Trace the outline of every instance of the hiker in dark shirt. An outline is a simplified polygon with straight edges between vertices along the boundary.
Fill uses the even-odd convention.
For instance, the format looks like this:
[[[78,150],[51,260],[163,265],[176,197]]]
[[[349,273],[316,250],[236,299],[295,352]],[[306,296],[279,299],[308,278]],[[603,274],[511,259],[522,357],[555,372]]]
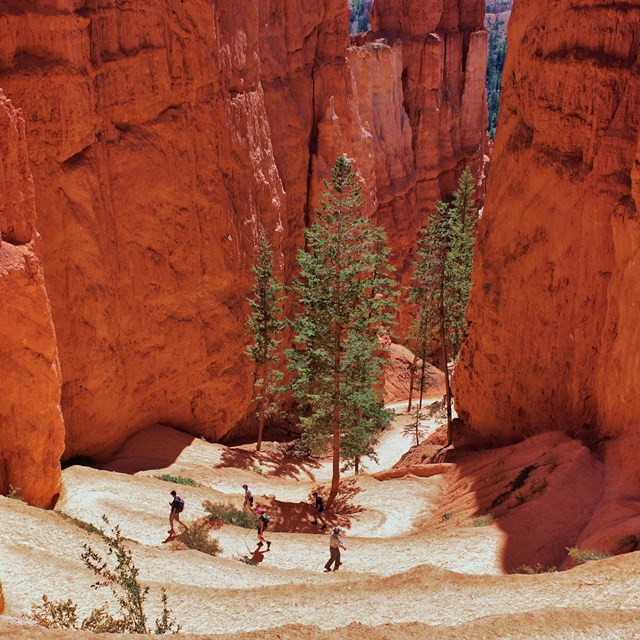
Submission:
[[[258,538],[258,550],[265,542],[267,545],[267,552],[270,548],[271,542],[265,539],[264,535],[266,528],[269,524],[270,518],[262,508],[257,508],[255,512],[258,516],[256,523],[257,524]]]
[[[321,530],[327,529],[327,526],[324,517],[324,503],[322,498],[315,490],[312,494],[315,499],[315,506],[314,519],[312,522],[313,525],[317,525],[319,520],[322,524]]]
[[[186,530],[188,528],[180,520],[180,514],[184,508],[184,500],[178,496],[175,490],[170,492],[173,499],[170,505],[171,508],[169,520],[170,520],[170,529],[168,533],[171,535],[175,534],[174,526],[174,522],[176,522]]]

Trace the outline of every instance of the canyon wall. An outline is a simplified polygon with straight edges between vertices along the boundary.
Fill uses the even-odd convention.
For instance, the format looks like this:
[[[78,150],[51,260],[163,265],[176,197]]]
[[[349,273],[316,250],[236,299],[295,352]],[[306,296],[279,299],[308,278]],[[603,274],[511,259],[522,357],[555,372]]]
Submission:
[[[60,458],[63,448],[64,430],[60,406],[61,381],[55,335],[40,259],[40,244],[37,230],[33,180],[29,166],[23,116],[0,91],[0,237],[0,434],[0,493],[14,495],[39,506],[49,506],[60,487]],[[0,587],[0,612],[3,607]]]
[[[640,495],[637,461],[640,454],[640,367],[640,331],[636,316],[640,293],[640,78],[638,72],[640,37],[640,2],[559,1],[514,4],[508,32],[509,43],[500,116],[485,211],[479,226],[473,289],[469,307],[470,331],[455,378],[457,407],[469,430],[465,437],[477,443],[508,443],[542,431],[563,430],[599,449],[607,462],[606,494],[589,530],[604,531],[616,519],[637,514],[632,504]]]
[[[251,263],[259,226],[264,226],[278,256],[278,270],[288,279],[295,270],[295,255],[335,156],[343,152],[353,159],[365,182],[366,210],[387,228],[396,264],[405,268],[429,205],[453,186],[458,169],[467,162],[478,164],[485,120],[483,84],[486,58],[482,0],[467,0],[458,12],[458,1],[447,0],[442,20],[397,26],[392,15],[407,9],[385,2],[374,34],[350,44],[348,3],[341,0],[245,0],[240,3],[205,0],[124,0],[115,6],[106,0],[33,0],[26,9],[22,2],[4,2],[0,19],[0,87],[24,111],[49,296],[53,310],[62,372],[62,407],[66,429],[65,459],[77,455],[107,457],[130,435],[158,421],[216,440],[251,413],[252,369],[243,351]]]

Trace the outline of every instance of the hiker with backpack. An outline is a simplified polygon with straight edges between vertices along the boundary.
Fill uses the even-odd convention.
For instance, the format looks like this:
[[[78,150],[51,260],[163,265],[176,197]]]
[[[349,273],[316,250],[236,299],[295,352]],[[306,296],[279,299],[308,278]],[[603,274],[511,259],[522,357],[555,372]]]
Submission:
[[[258,515],[257,522],[256,520],[258,535],[258,544],[257,546],[259,550],[265,542],[267,545],[267,552],[270,548],[271,542],[265,539],[264,536],[265,531],[270,521],[270,517],[266,513],[264,509],[260,508],[255,510]]]
[[[322,497],[315,490],[312,495],[315,499],[315,510],[314,519],[312,522],[313,525],[317,525],[319,520],[322,524],[321,530],[327,529],[327,525],[324,516],[324,503]]]
[[[253,511],[253,496],[247,484],[243,484],[242,487],[244,490],[244,497],[243,508],[250,511]]]
[[[175,534],[174,526],[174,522],[176,522],[182,526],[186,531],[187,527],[180,520],[180,515],[184,508],[185,503],[183,499],[177,495],[176,491],[172,490],[170,493],[173,499],[170,504],[171,508],[169,520],[170,520],[170,529],[168,533],[171,535]]]
[[[343,543],[340,537],[340,533],[343,531],[340,527],[334,527],[333,532],[330,538],[330,559],[325,565],[325,572],[331,572],[331,566],[334,565],[333,572],[338,571],[341,564],[341,558],[340,549],[346,550],[346,546]]]

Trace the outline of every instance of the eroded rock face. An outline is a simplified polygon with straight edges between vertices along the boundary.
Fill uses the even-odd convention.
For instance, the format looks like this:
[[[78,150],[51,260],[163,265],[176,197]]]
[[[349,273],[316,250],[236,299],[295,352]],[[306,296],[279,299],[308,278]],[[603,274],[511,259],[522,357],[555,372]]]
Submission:
[[[25,114],[49,292],[57,333],[63,378],[62,405],[67,430],[65,455],[109,456],[130,435],[159,421],[216,440],[251,412],[251,365],[244,355],[246,302],[254,244],[261,225],[273,242],[279,269],[288,279],[295,270],[295,252],[303,244],[303,230],[317,206],[323,180],[339,152],[351,157],[367,184],[366,209],[388,228],[396,264],[404,268],[415,243],[415,233],[429,212],[421,210],[452,187],[457,168],[476,154],[484,123],[483,70],[486,58],[479,1],[453,2],[438,33],[418,39],[413,23],[396,27],[392,17],[378,22],[378,35],[391,39],[349,46],[349,6],[342,0],[265,0],[241,3],[169,0],[82,3],[77,0],[34,0],[27,8],[15,1],[0,19],[0,85]],[[420,64],[437,61],[428,79],[419,75]]]
[[[509,25],[509,44],[500,117],[485,213],[480,225],[474,287],[469,308],[470,332],[456,375],[457,405],[476,442],[508,443],[540,431],[560,429],[595,445],[614,439],[604,447],[608,477],[602,509],[607,510],[625,485],[629,495],[640,492],[636,469],[639,447],[640,397],[638,393],[640,337],[636,308],[640,293],[639,155],[640,107],[640,81],[637,71],[640,36],[640,1],[595,4],[565,1],[515,4]],[[609,509],[609,515],[597,514],[585,535],[594,543],[594,530],[602,531],[622,512]]]
[[[13,491],[20,497],[37,506],[49,506],[60,490],[60,459],[63,449],[64,429],[60,407],[61,380],[54,328],[40,260],[33,183],[29,166],[23,118],[0,90],[0,237],[0,493],[6,494]],[[2,609],[2,600],[0,587],[0,614]]]

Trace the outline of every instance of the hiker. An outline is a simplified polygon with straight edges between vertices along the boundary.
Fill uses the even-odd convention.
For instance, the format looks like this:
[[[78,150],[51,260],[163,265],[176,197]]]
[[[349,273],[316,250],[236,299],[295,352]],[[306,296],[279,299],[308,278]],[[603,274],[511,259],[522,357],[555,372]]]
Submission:
[[[270,517],[266,514],[265,509],[259,508],[255,511],[258,516],[256,523],[257,524],[258,538],[258,550],[265,542],[267,545],[267,552],[270,548],[271,542],[264,538],[264,533],[270,521]]]
[[[341,564],[341,558],[340,549],[347,550],[342,541],[339,534],[343,531],[340,527],[334,527],[333,532],[330,538],[330,558],[325,567],[325,572],[331,572],[331,565],[334,564],[333,572],[338,570]]]
[[[176,522],[182,526],[186,531],[187,527],[180,520],[180,513],[183,511],[185,503],[183,499],[177,495],[176,491],[173,489],[170,493],[173,499],[170,504],[171,508],[169,520],[170,522],[170,530],[167,532],[171,535],[175,534],[174,526],[174,522]]]
[[[247,484],[243,484],[242,487],[244,490],[244,497],[243,508],[253,512],[253,496]]]
[[[319,520],[322,524],[321,530],[328,529],[324,517],[324,503],[322,498],[315,490],[312,494],[315,499],[315,514],[314,519],[312,522],[313,525],[317,525]]]

